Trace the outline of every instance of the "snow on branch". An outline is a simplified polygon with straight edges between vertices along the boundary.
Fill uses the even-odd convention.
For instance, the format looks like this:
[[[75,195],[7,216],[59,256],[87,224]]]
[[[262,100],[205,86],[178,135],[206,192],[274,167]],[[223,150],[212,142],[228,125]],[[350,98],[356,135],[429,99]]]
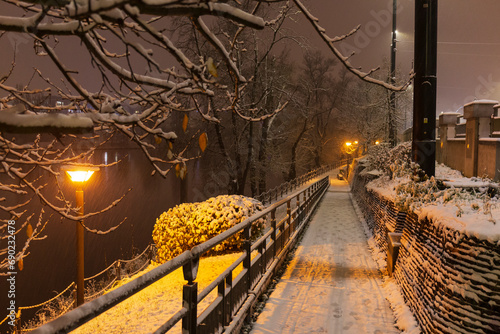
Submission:
[[[73,132],[84,131],[92,131],[94,126],[92,119],[84,115],[76,114],[72,115],[58,114],[49,114],[45,113],[39,114],[32,113],[26,114],[20,114],[13,112],[8,109],[0,110],[0,123],[4,129],[17,129],[21,131],[27,130],[30,132],[51,132],[55,130],[63,131],[65,130],[69,130]]]
[[[140,83],[162,88],[171,89],[175,89],[182,93],[188,94],[203,93],[203,91],[199,89],[192,89],[192,82],[188,80],[182,83],[175,83],[170,81],[130,72],[109,59],[101,50],[102,46],[97,45],[95,41],[87,34],[85,34],[80,37],[87,47],[89,51],[99,59],[103,65],[107,67],[110,71],[119,77],[125,78],[126,80]]]
[[[227,4],[209,1],[165,0],[145,0],[141,1],[121,0],[90,0],[86,1],[71,1],[65,8],[69,17],[86,17],[96,13],[108,12],[109,10],[128,5],[138,8],[141,13],[151,15],[169,16],[173,15],[184,16],[192,16],[211,15],[224,17],[255,29],[263,29],[265,25],[263,19]]]
[[[350,56],[345,56],[335,47],[334,43],[341,41],[354,34],[359,28],[355,29],[346,35],[334,38],[328,36],[324,28],[319,25],[319,19],[313,16],[300,0],[293,0],[295,3],[328,46],[333,53],[349,71],[364,81],[372,83],[393,91],[404,91],[409,85],[413,76],[413,73],[410,74],[410,78],[403,86],[396,86],[374,78],[370,76],[372,74],[380,68],[371,69],[368,73],[361,71],[353,66],[349,61]]]
[[[57,23],[39,23],[38,20],[42,14],[41,12],[30,17],[22,17],[24,18],[14,17],[0,16],[0,31],[21,32],[30,32],[39,35],[73,35],[77,32],[85,32],[91,30],[96,24],[85,24],[82,22],[74,20],[69,22]]]
[[[222,43],[211,31],[200,18],[197,18],[192,21],[198,29],[205,37],[219,52],[223,56],[225,61],[230,69],[238,79],[240,82],[245,82],[246,80],[240,73],[236,65],[232,60],[228,52],[225,48]]]

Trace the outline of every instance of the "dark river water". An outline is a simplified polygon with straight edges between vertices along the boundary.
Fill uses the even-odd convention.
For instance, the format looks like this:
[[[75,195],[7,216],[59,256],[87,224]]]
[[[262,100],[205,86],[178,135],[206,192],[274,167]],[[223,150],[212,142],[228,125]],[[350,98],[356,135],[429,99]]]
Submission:
[[[89,227],[105,230],[117,224],[126,218],[125,222],[115,231],[105,235],[85,233],[85,277],[89,277],[99,272],[117,259],[129,259],[146,248],[152,241],[152,233],[156,218],[163,212],[180,203],[180,181],[172,171],[166,178],[151,174],[152,167],[139,149],[130,148],[126,149],[102,149],[96,151],[94,159],[98,162],[110,164],[115,161],[122,160],[118,165],[102,169],[94,174],[84,189],[85,205],[85,212],[98,211],[123,195],[129,188],[133,188],[120,203],[110,211],[84,221]],[[54,296],[75,280],[76,263],[75,222],[61,219],[48,208],[41,205],[39,199],[33,198],[32,209],[38,213],[42,207],[49,221],[45,230],[46,238],[32,243],[29,256],[24,260],[24,269],[16,275],[16,306],[27,306],[40,303]],[[202,201],[210,197],[225,193],[229,175],[222,167],[214,172],[207,172],[208,169],[201,167],[204,163],[202,159],[188,163],[188,202]],[[1,296],[0,301],[1,305],[0,320],[7,316],[7,287],[5,277],[0,277]],[[66,176],[61,176],[60,183],[68,200],[75,202],[74,187]],[[23,320],[30,318],[32,312],[23,311]],[[55,185],[48,185],[49,194],[51,189]],[[6,327],[2,326],[0,331]]]

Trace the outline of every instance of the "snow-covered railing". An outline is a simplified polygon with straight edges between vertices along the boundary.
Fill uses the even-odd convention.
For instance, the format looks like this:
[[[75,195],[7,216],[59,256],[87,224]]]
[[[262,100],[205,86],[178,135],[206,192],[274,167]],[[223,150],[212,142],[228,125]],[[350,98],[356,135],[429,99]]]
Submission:
[[[154,283],[182,267],[184,278],[187,282],[183,287],[182,308],[155,331],[155,333],[166,333],[182,320],[182,333],[237,333],[254,304],[270,282],[273,276],[300,235],[314,210],[329,186],[329,177],[325,177],[284,198],[214,238],[187,251],[130,282],[90,302],[86,303],[49,323],[38,328],[32,333],[65,333],[75,329]],[[198,293],[197,277],[200,257],[238,233],[242,233],[244,239],[243,254],[202,291]],[[264,235],[254,241],[250,239],[252,225],[261,218],[269,222],[269,227]],[[198,316],[198,304],[213,291],[218,291],[218,297]],[[242,263],[243,270],[234,278],[233,271]],[[281,218],[276,215],[280,212],[286,209],[286,215]]]
[[[323,166],[313,170],[292,180],[288,181],[257,196],[255,198],[260,201],[264,204],[270,204],[273,200],[275,201],[294,190],[315,178],[320,176],[334,169],[342,166],[347,164],[347,160],[341,160],[328,165]]]

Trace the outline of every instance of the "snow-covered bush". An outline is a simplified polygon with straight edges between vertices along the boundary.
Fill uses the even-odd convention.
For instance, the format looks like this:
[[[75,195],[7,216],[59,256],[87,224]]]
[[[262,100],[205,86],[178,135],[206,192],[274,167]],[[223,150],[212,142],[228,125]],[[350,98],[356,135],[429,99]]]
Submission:
[[[443,204],[456,206],[456,216],[459,217],[466,213],[482,213],[488,216],[489,221],[496,223],[490,211],[499,205],[500,200],[495,189],[489,186],[478,186],[478,181],[487,184],[493,184],[491,180],[487,180],[476,178],[469,179],[470,187],[446,187],[441,179],[433,177],[428,178],[417,163],[411,162],[411,142],[405,142],[391,149],[386,145],[379,145],[370,149],[368,158],[370,170],[379,170],[382,175],[374,183],[380,185],[393,185],[395,193],[393,199],[398,209],[404,211],[412,211],[428,204]],[[443,166],[437,166],[435,170],[450,169]],[[454,171],[453,177],[461,177],[460,173]]]
[[[411,161],[411,142],[406,142],[392,148],[388,144],[383,143],[379,145],[373,146],[369,149],[368,154],[369,165],[370,170],[377,170],[388,176],[392,179],[398,177],[411,176],[411,177],[419,175],[419,166]]]
[[[157,261],[162,264],[185,251],[216,236],[246,219],[258,211],[263,209],[262,203],[252,198],[236,195],[222,195],[200,203],[185,203],[177,206],[162,214],[156,221],[153,232],[153,239],[157,248]],[[221,254],[240,250],[242,245],[241,233],[239,233],[215,247],[212,253]],[[264,220],[260,219],[252,225],[252,240],[260,236],[264,228]]]

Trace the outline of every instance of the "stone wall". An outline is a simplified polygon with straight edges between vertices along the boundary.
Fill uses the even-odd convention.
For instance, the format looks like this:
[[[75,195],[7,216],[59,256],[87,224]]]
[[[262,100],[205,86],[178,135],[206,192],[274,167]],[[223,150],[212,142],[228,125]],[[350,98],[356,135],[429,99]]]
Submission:
[[[444,162],[447,166],[453,169],[460,171],[464,171],[465,161],[465,138],[454,138],[448,140],[447,150],[446,157],[446,162]]]
[[[413,312],[424,333],[500,333],[500,244],[468,237],[458,231],[445,227],[425,218],[420,220],[415,213],[399,212],[391,201],[383,198],[375,192],[366,190],[367,177],[361,176],[357,173],[352,184],[353,195],[363,212],[378,245],[384,250],[388,249],[387,234],[392,231],[402,232],[399,254],[395,263],[393,276],[402,289],[405,300]]]
[[[477,173],[479,177],[486,176],[495,180],[500,180],[500,144],[497,138],[484,138],[479,140],[478,153],[479,158],[478,161],[478,169]]]

